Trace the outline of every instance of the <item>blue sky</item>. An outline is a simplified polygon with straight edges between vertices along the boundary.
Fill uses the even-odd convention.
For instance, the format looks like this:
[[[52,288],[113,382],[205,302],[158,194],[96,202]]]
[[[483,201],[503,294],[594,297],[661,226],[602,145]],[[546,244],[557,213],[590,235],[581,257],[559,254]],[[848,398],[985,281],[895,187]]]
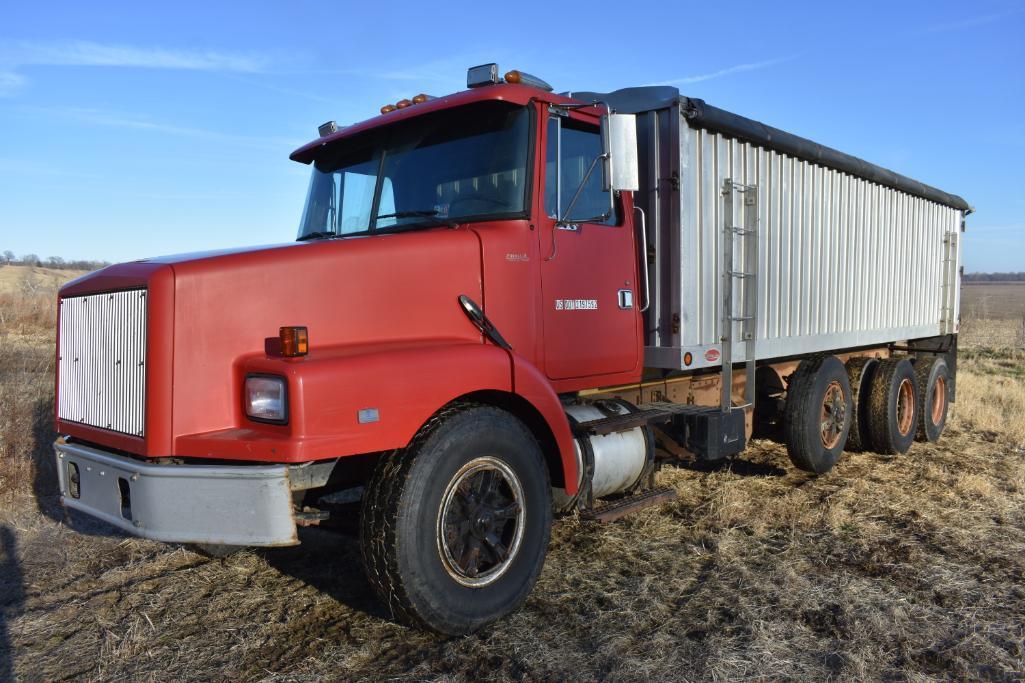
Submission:
[[[977,208],[964,243],[966,269],[972,271],[1025,270],[1025,2],[694,3],[400,3],[246,2],[237,4],[181,1],[173,3],[4,3],[0,9],[0,251],[118,261],[165,253],[293,240],[307,184],[307,168],[286,159],[291,150],[310,139],[324,120],[348,123],[374,116],[381,105],[422,91],[440,95],[463,88],[467,66],[491,61],[539,75],[560,90],[597,90],[670,82],[687,94],[826,144],[963,196]]]

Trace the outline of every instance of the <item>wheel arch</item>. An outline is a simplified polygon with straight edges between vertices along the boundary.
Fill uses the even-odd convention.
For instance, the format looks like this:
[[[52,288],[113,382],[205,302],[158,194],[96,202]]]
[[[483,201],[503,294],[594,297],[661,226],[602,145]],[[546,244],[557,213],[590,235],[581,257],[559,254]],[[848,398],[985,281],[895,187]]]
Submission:
[[[560,449],[553,430],[540,410],[524,397],[514,393],[490,389],[469,392],[452,402],[471,402],[496,407],[509,413],[521,421],[537,440],[543,454],[552,485],[560,487],[565,487],[566,475]]]

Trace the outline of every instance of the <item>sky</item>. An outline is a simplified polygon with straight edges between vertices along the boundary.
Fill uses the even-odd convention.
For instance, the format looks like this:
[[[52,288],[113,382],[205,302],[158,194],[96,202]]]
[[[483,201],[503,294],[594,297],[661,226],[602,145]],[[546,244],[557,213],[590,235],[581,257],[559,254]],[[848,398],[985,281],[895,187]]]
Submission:
[[[1025,271],[1025,2],[697,2],[564,3],[344,2],[65,2],[30,3],[0,0],[0,251],[116,262],[162,254],[291,241],[295,236],[309,178],[309,168],[288,160],[290,151],[316,137],[317,125],[331,119],[346,124],[373,117],[383,104],[424,92],[438,96],[465,88],[466,67],[491,61],[540,76],[560,90],[606,90],[648,84],[675,84],[685,94],[833,147],[964,197],[974,208],[963,244],[966,271]]]

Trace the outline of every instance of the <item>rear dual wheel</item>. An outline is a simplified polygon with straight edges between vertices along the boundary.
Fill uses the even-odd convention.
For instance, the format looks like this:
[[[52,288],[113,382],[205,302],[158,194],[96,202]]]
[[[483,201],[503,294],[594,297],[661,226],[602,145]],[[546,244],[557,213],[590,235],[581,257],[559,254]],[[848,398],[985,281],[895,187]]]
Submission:
[[[914,367],[919,389],[918,407],[920,415],[915,439],[924,442],[936,442],[940,437],[945,427],[949,402],[948,394],[950,383],[949,369],[946,360],[941,356],[921,357],[916,360]]]
[[[788,454],[794,465],[800,469],[818,474],[825,473],[834,467],[843,451],[851,426],[853,414],[852,394],[847,372],[842,362],[834,356],[817,356],[802,361],[788,382],[784,426],[784,431]]]
[[[891,358],[880,361],[872,379],[868,410],[868,434],[871,451],[883,454],[905,454],[914,441],[920,414],[918,380],[913,366],[908,358]]]

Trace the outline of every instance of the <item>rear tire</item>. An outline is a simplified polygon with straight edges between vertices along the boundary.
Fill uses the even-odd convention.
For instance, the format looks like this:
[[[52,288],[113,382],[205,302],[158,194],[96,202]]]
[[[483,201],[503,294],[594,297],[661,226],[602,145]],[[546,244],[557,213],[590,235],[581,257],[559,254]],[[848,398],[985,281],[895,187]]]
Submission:
[[[845,365],[848,375],[852,399],[852,422],[847,441],[846,450],[854,452],[863,451],[869,447],[868,428],[868,399],[871,386],[871,380],[879,360],[871,357],[858,357],[848,360]]]
[[[211,559],[225,559],[243,550],[246,546],[229,545],[221,544],[191,544],[188,546],[191,550]]]
[[[872,380],[869,398],[869,434],[872,451],[883,454],[902,454],[907,452],[914,440],[918,421],[918,383],[913,366],[907,358],[880,360]]]
[[[545,559],[550,535],[552,504],[548,472],[538,443],[525,426],[509,413],[488,405],[460,404],[439,413],[418,434],[406,449],[384,456],[366,489],[360,521],[360,544],[368,579],[395,619],[447,635],[461,635],[474,631],[520,607],[536,582]]]
[[[919,391],[918,409],[920,417],[915,439],[922,442],[936,442],[941,436],[945,426],[949,404],[948,396],[949,372],[946,360],[941,356],[918,358],[914,365]]]
[[[833,468],[842,454],[852,421],[852,409],[851,390],[847,373],[842,362],[834,356],[817,356],[802,361],[788,382],[784,428],[788,454],[795,467],[821,475]]]

